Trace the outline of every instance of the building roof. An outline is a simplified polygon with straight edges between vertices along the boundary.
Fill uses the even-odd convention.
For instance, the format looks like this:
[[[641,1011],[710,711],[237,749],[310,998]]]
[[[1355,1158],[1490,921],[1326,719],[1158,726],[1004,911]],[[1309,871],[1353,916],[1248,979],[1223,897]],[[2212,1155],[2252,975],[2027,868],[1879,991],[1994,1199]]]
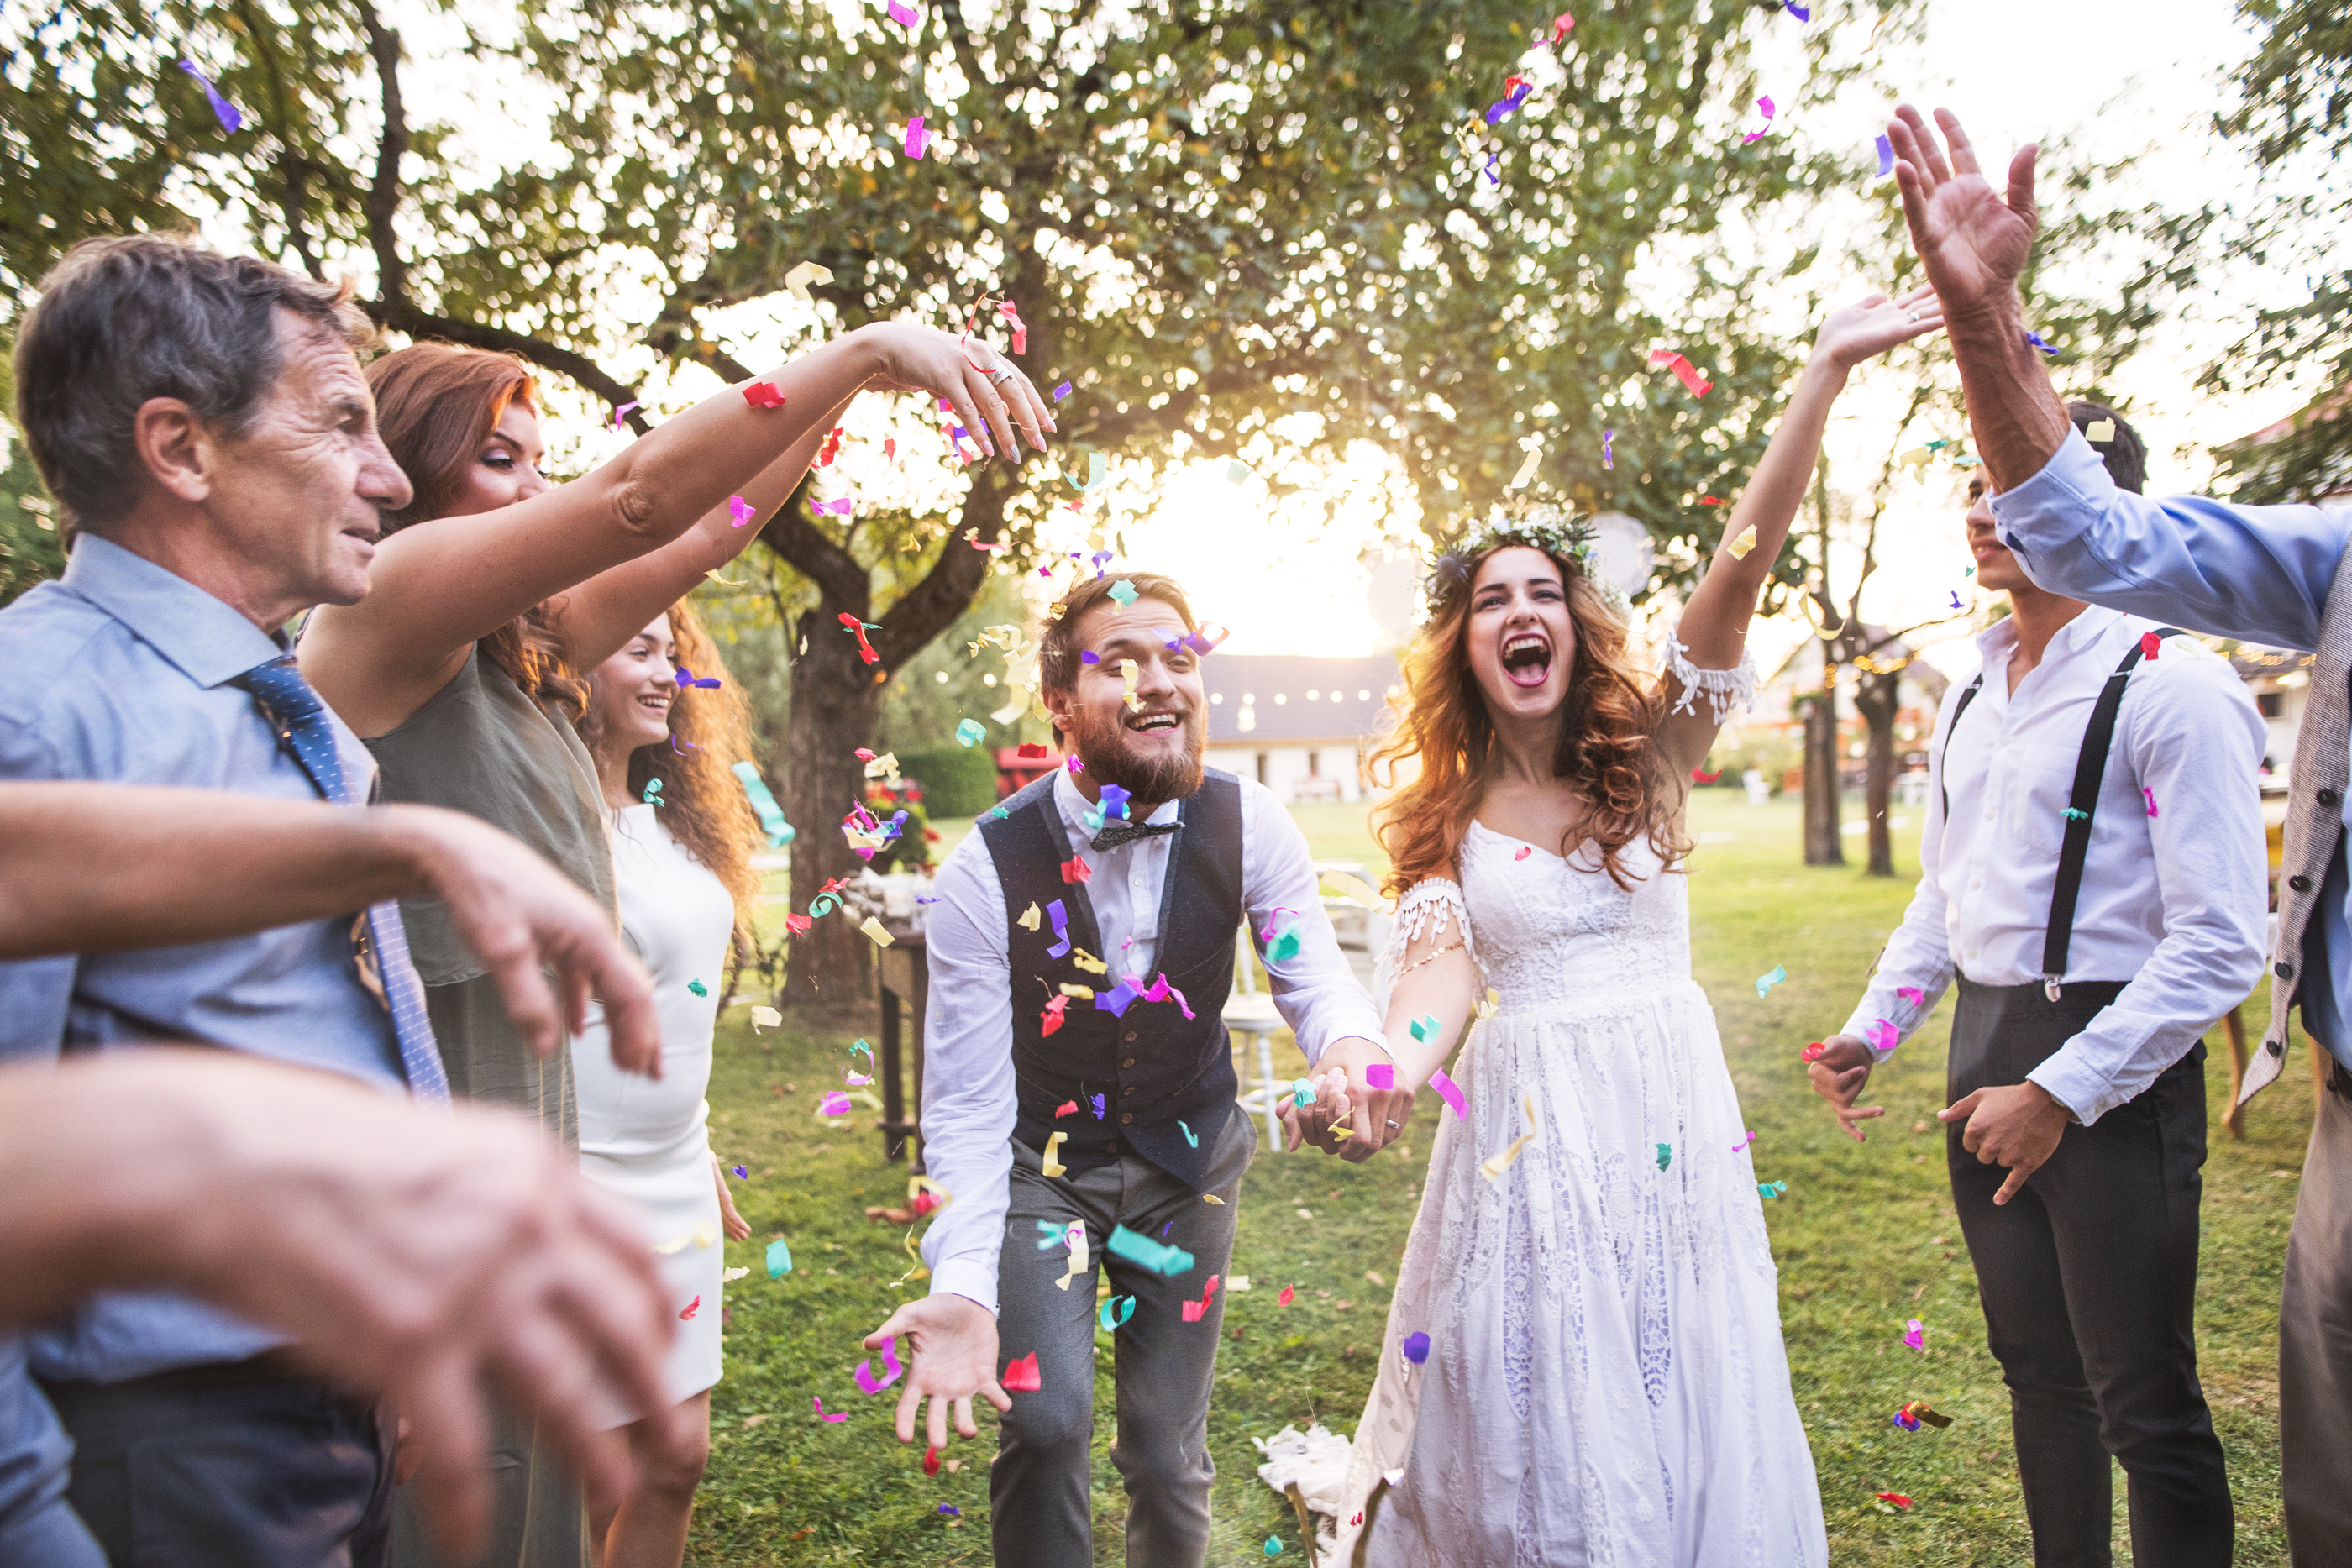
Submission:
[[[2310,653],[2264,648],[2253,645],[2231,643],[2223,644],[2223,651],[2236,674],[2244,681],[2284,674],[2298,670],[2308,670],[2315,665],[2315,655]]]
[[[1371,737],[1386,711],[1386,697],[1401,687],[1398,669],[1392,655],[1349,658],[1228,654],[1218,652],[1203,659],[1201,666],[1208,696],[1208,737],[1211,744],[1294,744],[1306,741],[1349,742]]]

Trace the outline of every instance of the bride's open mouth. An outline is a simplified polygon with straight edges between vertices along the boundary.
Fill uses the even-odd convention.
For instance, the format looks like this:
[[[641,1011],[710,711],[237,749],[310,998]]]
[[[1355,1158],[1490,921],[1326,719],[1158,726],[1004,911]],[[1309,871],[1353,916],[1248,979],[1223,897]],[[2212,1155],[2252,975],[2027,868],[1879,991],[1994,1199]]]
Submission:
[[[1538,633],[1524,632],[1512,635],[1505,641],[1502,651],[1502,668],[1506,677],[1515,685],[1525,687],[1539,686],[1546,682],[1552,660],[1552,649],[1549,639]]]

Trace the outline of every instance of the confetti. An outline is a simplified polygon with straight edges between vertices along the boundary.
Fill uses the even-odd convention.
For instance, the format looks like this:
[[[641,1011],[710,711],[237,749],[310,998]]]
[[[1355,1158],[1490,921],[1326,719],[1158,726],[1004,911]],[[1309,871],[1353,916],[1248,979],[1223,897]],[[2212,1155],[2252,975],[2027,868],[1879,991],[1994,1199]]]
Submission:
[[[747,1277],[751,1271],[748,1267],[729,1268],[722,1271],[722,1281],[730,1283]]]
[[[1131,581],[1123,580],[1116,583],[1108,591],[1108,596],[1118,601],[1123,608],[1131,607],[1139,595]]]
[[[1654,350],[1649,357],[1652,366],[1666,365],[1694,395],[1703,397],[1711,389],[1711,382],[1706,380],[1682,353],[1666,350]]]
[[[1788,1185],[1785,1180],[1759,1184],[1759,1197],[1765,1198],[1778,1198],[1785,1194]]]
[[[1061,879],[1067,884],[1084,884],[1090,880],[1091,871],[1082,856],[1075,855],[1068,861],[1060,864]],[[1063,929],[1057,922],[1057,933]]]
[[[811,298],[808,286],[812,283],[830,283],[835,277],[828,268],[811,261],[803,260],[787,271],[783,279],[784,287],[793,298],[807,303]],[[892,8],[895,15],[899,8],[894,1]],[[911,26],[911,12],[908,19]]]
[[[698,1293],[689,1304],[679,1312],[677,1316],[680,1321],[691,1321],[698,1312],[701,1304],[701,1296]]]
[[[1187,1140],[1189,1146],[1197,1149],[1199,1145],[1199,1138],[1189,1127],[1188,1124],[1183,1121],[1180,1120],[1178,1124]]]
[[[682,689],[701,687],[699,688],[718,689],[722,684],[717,677],[695,675],[690,668],[682,664],[676,665],[676,684]]]
[[[1071,382],[1066,381],[1055,387],[1052,393],[1052,400],[1057,403],[1071,394],[1073,389]]]
[[[1925,989],[1916,987],[1903,986],[1896,988],[1898,997],[1915,1006],[1924,1005],[1926,998]]]
[[[1314,1103],[1316,1097],[1315,1088],[1307,1079],[1293,1080],[1290,1090],[1296,1106],[1305,1108]]]
[[[1531,1131],[1516,1138],[1504,1151],[1481,1162],[1480,1168],[1489,1180],[1496,1180],[1516,1162],[1526,1146],[1536,1139],[1538,1133],[1532,1094],[1525,1097],[1525,1110]]]
[[[1278,1536],[1269,1536],[1263,1548],[1264,1555],[1270,1556],[1280,1554],[1284,1549],[1284,1544]]]
[[[1012,352],[1016,355],[1025,355],[1027,347],[1026,339],[1027,328],[1019,316],[1015,304],[1008,299],[998,302],[997,310],[1006,321],[1010,330]]]
[[[872,647],[866,635],[866,631],[880,629],[878,624],[863,622],[854,614],[845,612],[836,616],[840,624],[856,637],[863,662],[870,666],[879,662],[879,655]]]
[[[1187,1300],[1181,1303],[1181,1318],[1184,1322],[1197,1322],[1206,1316],[1219,1284],[1218,1276],[1213,1274],[1208,1279],[1202,1297],[1199,1301]]]
[[[2029,330],[2024,333],[2024,339],[2027,343],[2047,356],[2056,357],[2061,351],[2044,340],[2038,333]]]
[[[1769,133],[1776,111],[1774,102],[1769,96],[1759,97],[1757,102],[1765,123],[1763,127],[1755,131],[1744,134],[1742,138],[1743,146]]]
[[[851,1100],[845,1092],[835,1091],[826,1092],[821,1099],[819,1110],[820,1114],[830,1117],[847,1116],[851,1111]]]
[[[1368,1088],[1381,1091],[1392,1091],[1395,1087],[1393,1064],[1378,1063],[1367,1066],[1365,1070],[1365,1081]]]
[[[812,504],[812,511],[818,515],[854,516],[856,505],[854,497],[844,497],[824,501],[818,501]]]
[[[1613,468],[1617,466],[1617,459],[1609,452],[1609,444],[1617,439],[1617,431],[1611,429],[1601,432],[1601,465],[1604,468]]]
[[[1159,1242],[1119,1225],[1115,1227],[1107,1245],[1110,1252],[1162,1276],[1171,1278],[1190,1271],[1196,1264],[1193,1255],[1180,1249]]]
[[[815,1412],[826,1423],[835,1423],[845,1422],[849,1417],[848,1413],[828,1414],[824,1412],[821,1397],[813,1397],[812,1403]]]
[[[729,498],[728,508],[734,520],[732,527],[740,528],[745,526],[756,516],[756,508],[739,496],[733,496]]]
[[[1430,1014],[1412,1020],[1410,1026],[1410,1032],[1416,1040],[1424,1043],[1433,1042],[1443,1030],[1436,1014]]]
[[[612,428],[617,432],[620,428],[624,420],[628,413],[640,408],[641,404],[635,399],[615,407],[612,418]]]
[[[1123,1298],[1113,1296],[1102,1301],[1098,1312],[1098,1322],[1103,1332],[1108,1333],[1124,1324],[1132,1318],[1138,1298],[1131,1295]]]
[[[986,728],[976,721],[967,718],[959,722],[955,733],[956,738],[962,747],[969,747],[976,746],[986,738]]]
[[[793,1265],[787,1242],[780,1238],[772,1241],[767,1250],[765,1260],[766,1267],[771,1278],[779,1278],[793,1270]]]
[[[1516,490],[1522,487],[1532,478],[1540,464],[1541,455],[1540,438],[1529,437],[1527,454],[1517,472],[1506,486],[1507,490]]]
[[[1001,1386],[1008,1392],[1040,1392],[1042,1385],[1036,1353],[1009,1362],[1000,1382]]]
[[[751,406],[773,410],[786,405],[787,398],[773,383],[762,381],[751,382],[742,389],[742,395]]]
[[[2102,419],[2090,423],[2084,429],[2085,438],[2092,443],[2101,444],[2110,444],[2116,440],[2116,425],[2112,420]]]
[[[1878,1501],[1891,1505],[1896,1511],[1906,1511],[1913,1506],[1913,1499],[1902,1494],[1889,1491],[1881,1491],[1874,1494]]]
[[[687,988],[690,993],[699,998],[707,998],[709,994],[708,988],[698,979],[690,979]]]
[[[1788,977],[1784,966],[1776,964],[1773,969],[1766,974],[1759,977],[1755,982],[1758,997],[1761,999],[1765,998],[1772,988],[1787,981]]]
[[[1519,862],[1529,858],[1533,852],[1531,846],[1522,845],[1516,852],[1513,857],[1515,862]]]
[[[1823,1041],[1814,1041],[1807,1045],[1801,1052],[1801,1061],[1811,1062],[1817,1060],[1826,1053],[1828,1048]]]
[[[928,1476],[936,1476],[940,1471],[940,1452],[937,1448],[927,1448],[922,1463],[924,1473]]]
[[[1963,610],[1964,606],[1959,595],[1955,590],[1951,594],[1951,604],[1950,608],[1956,612]]]
[[[1417,1331],[1406,1336],[1402,1344],[1402,1352],[1407,1361],[1417,1365],[1426,1362],[1431,1347],[1430,1336],[1425,1333]]]
[[[648,779],[640,798],[643,801],[659,807],[667,805],[659,792],[662,787],[662,780],[657,778]]]
[[[1788,13],[1794,16],[1802,23],[1810,23],[1811,12],[1809,6],[1799,5],[1796,0],[1783,0],[1784,7]]]
[[[198,69],[192,60],[178,61],[178,68],[195,80],[202,89],[208,103],[224,132],[234,133],[242,128],[244,118],[240,110],[216,89],[212,81]]]
[[[1727,550],[1736,560],[1743,559],[1755,549],[1758,541],[1756,525],[1751,522],[1738,535],[1728,542]]]
[[[1924,1351],[1924,1326],[1921,1321],[1915,1318],[1906,1321],[1902,1341],[1906,1346],[1916,1351]]]
[[[1496,988],[1489,988],[1486,992],[1484,998],[1475,1002],[1473,1009],[1474,1017],[1481,1021],[1491,1019],[1499,1013],[1502,999]]]
[[[1660,1143],[1654,1145],[1658,1170],[1664,1172],[1668,1168],[1672,1158],[1671,1144]]]
[[[1895,1424],[1909,1431],[1917,1431],[1921,1422],[1938,1428],[1947,1428],[1952,1425],[1952,1418],[1937,1412],[1927,1401],[1908,1401],[1896,1412]]]
[[[1384,914],[1392,913],[1394,905],[1361,879],[1345,872],[1326,872],[1321,874],[1321,883],[1343,896],[1367,909]]]
[[[2162,644],[2162,639],[2156,632],[2149,632],[2142,634],[2139,640],[2139,647],[2144,658],[2151,663],[2158,658]]]
[[[1876,1049],[1883,1051],[1890,1051],[1895,1048],[1899,1038],[1899,1032],[1892,1023],[1883,1019],[1874,1019],[1871,1029],[1866,1032],[1870,1043]]]
[[[1045,1148],[1043,1153],[1042,1174],[1049,1177],[1060,1176],[1066,1174],[1067,1166],[1057,1159],[1058,1147],[1064,1143],[1067,1134],[1057,1131],[1049,1135]]]
[[[2141,790],[2146,801],[2147,816],[2152,819],[2158,817],[2159,813],[2158,806],[2154,800],[2152,788],[2142,786]]]
[[[739,1179],[749,1180],[750,1173],[747,1166],[742,1165],[737,1165],[730,1167],[731,1173]]]
[[[1878,160],[1876,179],[1884,179],[1894,172],[1895,158],[1891,139],[1881,133],[1875,139],[1875,149]]]
[[[1292,1303],[1295,1298],[1295,1287],[1286,1284],[1278,1293],[1277,1303],[1279,1307],[1286,1307]]]
[[[942,1503],[938,1506],[938,1512],[942,1515],[952,1518],[961,1518],[961,1511],[952,1504]],[[894,10],[898,8],[894,1]]]
[[[2069,821],[2089,821],[2092,814],[2088,811],[2069,806],[2062,810],[2062,815]]]
[[[1458,1119],[1467,1122],[1466,1099],[1460,1087],[1441,1069],[1433,1072],[1428,1083],[1454,1110]]]
[[[887,13],[891,20],[911,30],[920,22],[920,13],[898,0],[888,0]]]
[[[776,1009],[767,1006],[755,1006],[751,1012],[751,1020],[756,1032],[762,1028],[781,1026],[782,1015]]]
[[[925,117],[918,115],[911,118],[908,124],[905,134],[905,153],[910,159],[920,160],[924,155],[928,140],[925,126]]]
[[[1085,1223],[1081,1220],[1071,1222],[1067,1228],[1066,1241],[1069,1252],[1068,1269],[1065,1276],[1055,1281],[1057,1289],[1066,1290],[1072,1280],[1081,1277],[1088,1267],[1090,1257]]]

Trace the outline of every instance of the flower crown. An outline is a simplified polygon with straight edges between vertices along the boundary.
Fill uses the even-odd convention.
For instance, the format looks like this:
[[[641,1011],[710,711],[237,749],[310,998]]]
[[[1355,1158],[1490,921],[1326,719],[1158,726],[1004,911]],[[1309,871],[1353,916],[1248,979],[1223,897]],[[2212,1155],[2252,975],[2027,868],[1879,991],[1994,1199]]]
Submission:
[[[1497,549],[1518,546],[1539,549],[1579,575],[1591,578],[1591,554],[1595,536],[1589,520],[1544,505],[1513,516],[1499,510],[1462,535],[1437,557],[1423,586],[1431,616],[1441,615],[1471,586],[1479,561]]]

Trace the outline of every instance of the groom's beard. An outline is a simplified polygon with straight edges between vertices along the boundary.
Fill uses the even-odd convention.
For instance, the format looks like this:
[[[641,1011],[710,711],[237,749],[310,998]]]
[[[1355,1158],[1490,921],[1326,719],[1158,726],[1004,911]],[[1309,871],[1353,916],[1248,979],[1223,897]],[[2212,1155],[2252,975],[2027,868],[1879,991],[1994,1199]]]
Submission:
[[[1073,739],[1075,752],[1086,768],[1087,777],[1098,784],[1115,784],[1129,791],[1136,802],[1155,806],[1192,796],[1201,788],[1204,774],[1205,723],[1203,714],[1162,707],[1154,712],[1177,712],[1184,744],[1179,755],[1139,755],[1125,723],[1130,713],[1123,708],[1106,719],[1091,709],[1078,709]]]

